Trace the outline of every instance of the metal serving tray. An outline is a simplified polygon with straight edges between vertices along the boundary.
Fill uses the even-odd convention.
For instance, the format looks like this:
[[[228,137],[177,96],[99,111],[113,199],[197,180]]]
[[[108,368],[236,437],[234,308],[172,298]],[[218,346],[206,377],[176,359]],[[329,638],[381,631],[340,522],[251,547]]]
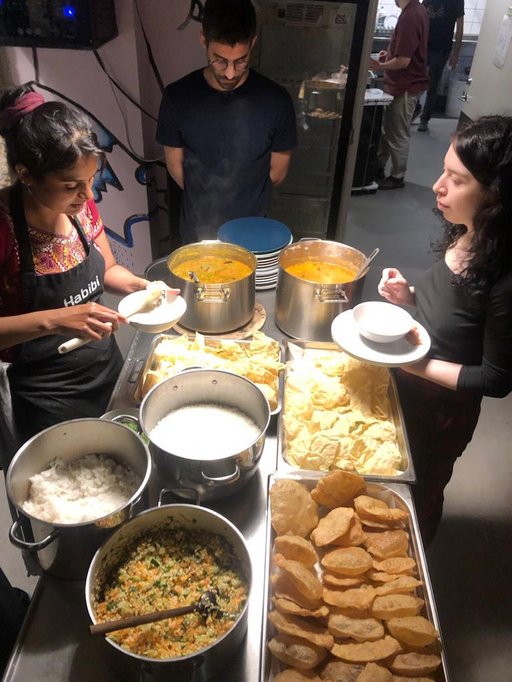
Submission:
[[[144,363],[144,365],[137,378],[134,394],[134,401],[141,402],[143,398],[142,390],[147,373],[151,370],[154,360],[155,351],[162,342],[169,339],[174,340],[179,338],[179,335],[160,334],[153,339],[149,353]],[[223,342],[228,342],[244,347],[250,344],[250,339],[236,339],[204,336],[205,345],[210,346],[215,346],[219,345]],[[269,413],[274,416],[280,412],[282,405],[283,383],[283,370],[278,374],[276,390],[277,394],[277,407]],[[283,348],[280,343],[280,361],[283,361]]]
[[[396,430],[397,443],[404,465],[403,471],[395,476],[388,476],[377,474],[362,474],[367,481],[380,481],[384,482],[413,483],[417,480],[408,442],[403,415],[395,382],[392,373],[388,395],[391,408],[391,417]],[[286,364],[294,358],[289,346],[295,346],[302,350],[312,349],[330,351],[338,353],[343,352],[336,343],[301,340],[282,340],[283,360]],[[282,397],[283,408],[280,415],[278,427],[278,461],[277,470],[282,471],[292,471],[298,469],[287,461],[285,456],[286,446],[282,418],[286,409],[285,396],[287,369],[285,369],[283,378]]]
[[[394,507],[407,511],[409,518],[407,528],[410,536],[409,543],[409,554],[417,561],[418,578],[424,583],[416,589],[416,595],[424,600],[425,604],[420,614],[429,619],[439,633],[439,641],[435,652],[441,657],[441,665],[435,673],[431,673],[426,676],[438,682],[450,682],[447,660],[445,655],[441,630],[426,560],[415,510],[409,486],[395,483],[389,484],[367,481],[366,494],[386,502],[390,507]],[[276,633],[272,624],[268,622],[267,615],[272,606],[272,591],[270,578],[272,574],[272,551],[275,535],[271,522],[270,494],[267,494],[265,567],[265,576],[259,682],[271,682],[282,668],[280,663],[269,651],[267,643]],[[320,472],[296,470],[292,472],[276,472],[268,477],[268,493],[276,481],[287,479],[297,481],[305,485],[310,490],[316,486],[318,480],[326,474]],[[323,507],[319,507],[319,517],[324,516],[328,510]]]

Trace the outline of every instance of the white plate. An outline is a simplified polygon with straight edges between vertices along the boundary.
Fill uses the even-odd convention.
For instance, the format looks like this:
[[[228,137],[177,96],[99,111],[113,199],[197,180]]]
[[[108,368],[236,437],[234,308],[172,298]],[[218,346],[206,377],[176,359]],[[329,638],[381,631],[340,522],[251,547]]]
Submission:
[[[331,327],[332,338],[345,352],[357,359],[378,365],[390,367],[412,364],[419,361],[428,353],[431,344],[429,335],[423,326],[416,322],[413,324],[420,334],[421,344],[416,346],[412,344],[405,338],[389,343],[379,343],[373,342],[361,336],[353,319],[353,311],[349,309],[336,317],[333,321]]]
[[[277,282],[275,282],[271,284],[264,284],[261,285],[256,283],[255,290],[267,290],[275,288],[277,286]]]
[[[161,333],[173,327],[181,318],[185,312],[187,306],[185,300],[179,295],[170,302],[164,301],[152,310],[147,312],[134,314],[129,317],[129,322],[136,330],[152,333]],[[124,316],[128,310],[133,310],[133,306],[143,300],[147,295],[146,290],[140,290],[132,293],[122,299],[118,305],[118,311]]]

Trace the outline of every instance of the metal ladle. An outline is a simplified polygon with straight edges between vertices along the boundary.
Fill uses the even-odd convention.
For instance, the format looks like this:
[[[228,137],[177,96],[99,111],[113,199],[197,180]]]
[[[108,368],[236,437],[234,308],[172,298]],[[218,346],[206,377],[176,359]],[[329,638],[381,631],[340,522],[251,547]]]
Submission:
[[[165,619],[185,615],[196,611],[205,617],[214,613],[220,615],[220,609],[217,604],[217,597],[215,593],[211,591],[205,591],[201,596],[197,603],[182,607],[164,610],[133,616],[111,621],[93,624],[88,627],[91,635],[102,634],[106,634],[111,632]]]
[[[361,265],[354,278],[354,280],[357,280],[363,273],[369,265],[373,259],[377,256],[379,252],[379,248],[375,248],[372,252],[364,261],[362,265]]]
[[[189,278],[195,283],[199,285],[200,281],[196,273],[192,271],[190,271],[187,273]]]

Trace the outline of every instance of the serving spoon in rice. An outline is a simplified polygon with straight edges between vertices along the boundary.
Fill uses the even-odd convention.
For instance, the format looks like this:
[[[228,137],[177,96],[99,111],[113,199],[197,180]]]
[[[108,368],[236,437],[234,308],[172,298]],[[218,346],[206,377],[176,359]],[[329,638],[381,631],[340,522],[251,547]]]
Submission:
[[[205,618],[211,615],[221,616],[221,610],[217,604],[217,596],[215,592],[211,591],[205,591],[196,603],[191,605],[132,616],[116,620],[93,624],[89,626],[89,630],[92,635],[109,633],[113,631],[124,629],[169,618],[185,615],[196,611]]]

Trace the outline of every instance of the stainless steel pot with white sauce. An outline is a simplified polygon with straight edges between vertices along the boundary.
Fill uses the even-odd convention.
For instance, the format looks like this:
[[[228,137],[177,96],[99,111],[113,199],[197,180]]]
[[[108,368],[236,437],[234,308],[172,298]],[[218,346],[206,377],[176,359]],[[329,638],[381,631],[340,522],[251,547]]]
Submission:
[[[6,476],[6,487],[9,498],[22,516],[11,525],[9,536],[11,543],[21,549],[36,553],[41,568],[51,574],[68,579],[84,579],[93,555],[101,544],[116,527],[146,506],[145,495],[152,467],[151,457],[148,448],[141,438],[132,430],[114,422],[91,418],[66,421],[51,427],[34,436],[19,449],[9,466]],[[66,463],[91,454],[101,454],[109,456],[118,463],[131,468],[140,476],[140,485],[128,501],[110,514],[86,522],[73,524],[51,523],[38,519],[24,511],[23,506],[29,495],[31,477],[47,468],[51,461],[58,457]],[[25,524],[30,526],[34,540],[29,542],[22,536]]]
[[[156,385],[145,397],[140,408],[140,419],[142,427],[150,442],[150,448],[155,466],[165,486],[176,488],[175,493],[184,499],[217,499],[234,493],[241,489],[255,472],[264,447],[266,431],[270,420],[270,408],[266,397],[253,382],[236,374],[221,370],[189,369]],[[211,437],[220,437],[225,445],[225,451],[222,455],[212,458],[207,446],[203,450],[187,456],[177,454],[171,442],[165,449],[155,442],[152,433],[156,425],[169,414],[183,407],[207,404],[232,409],[246,415],[257,427],[257,436],[241,451],[230,445],[230,433],[211,433]],[[189,429],[200,429],[205,427],[200,423],[194,423]]]

